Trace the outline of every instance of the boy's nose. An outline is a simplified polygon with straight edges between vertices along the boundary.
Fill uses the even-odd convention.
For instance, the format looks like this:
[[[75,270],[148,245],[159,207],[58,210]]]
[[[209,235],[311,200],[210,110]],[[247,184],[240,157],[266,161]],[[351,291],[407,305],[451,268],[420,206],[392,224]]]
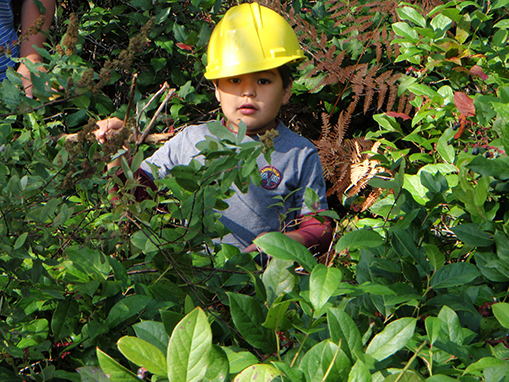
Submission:
[[[254,87],[252,84],[247,84],[242,88],[241,95],[241,96],[250,97],[254,97],[256,94]]]

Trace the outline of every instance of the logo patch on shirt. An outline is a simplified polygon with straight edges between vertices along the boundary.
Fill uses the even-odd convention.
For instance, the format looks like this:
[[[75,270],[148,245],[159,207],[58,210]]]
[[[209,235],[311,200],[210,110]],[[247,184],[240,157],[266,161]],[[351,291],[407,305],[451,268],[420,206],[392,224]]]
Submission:
[[[263,188],[271,190],[276,188],[280,183],[282,178],[281,173],[278,169],[270,165],[263,167],[260,171],[262,180],[261,185]]]

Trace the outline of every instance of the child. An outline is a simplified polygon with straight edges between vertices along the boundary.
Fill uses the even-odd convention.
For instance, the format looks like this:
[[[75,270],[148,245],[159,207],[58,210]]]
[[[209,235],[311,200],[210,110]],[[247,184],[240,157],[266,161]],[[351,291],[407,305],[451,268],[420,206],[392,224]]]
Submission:
[[[225,117],[223,124],[233,132],[237,132],[240,121],[246,123],[247,133],[244,141],[259,141],[259,136],[269,130],[276,130],[279,134],[274,140],[275,149],[270,166],[261,155],[257,160],[262,177],[261,187],[251,184],[247,193],[236,192],[234,196],[227,200],[229,208],[223,211],[221,221],[231,232],[221,242],[234,245],[247,252],[257,250],[252,241],[257,237],[267,232],[280,230],[279,214],[293,210],[284,221],[286,235],[306,246],[323,252],[327,250],[331,240],[330,220],[323,223],[314,218],[304,202],[304,192],[309,186],[320,196],[319,210],[327,209],[323,174],[316,148],[306,139],[292,132],[276,119],[280,107],[290,100],[292,80],[287,64],[305,58],[296,36],[289,24],[277,13],[256,3],[244,4],[230,8],[211,34],[208,50],[208,63],[204,77],[213,81],[216,96]],[[210,134],[206,123],[188,127],[168,142],[142,163],[141,169],[151,177],[150,162],[159,168],[158,177],[165,177],[174,166],[189,163],[199,152],[195,145]],[[103,143],[107,132],[122,126],[120,120],[100,121],[96,136]],[[268,207],[278,202],[277,196],[283,197],[285,207]]]
[[[16,4],[11,4],[12,0],[0,0],[0,45],[5,52],[10,51],[10,54],[1,53],[0,58],[0,82],[6,78],[5,73],[8,67],[15,67],[15,62],[9,57],[27,57],[32,63],[42,62],[42,58],[39,52],[35,49],[34,45],[41,48],[46,40],[44,33],[48,30],[52,22],[55,4],[55,0],[41,0],[41,4],[46,8],[44,23],[41,26],[41,32],[34,34],[28,33],[30,28],[34,25],[41,14],[37,6],[33,0],[15,0]],[[12,44],[18,40],[14,23],[14,16],[13,5],[21,6],[21,24],[22,34],[27,37],[19,44]],[[18,66],[18,71],[22,76],[22,80],[27,96],[32,97],[32,85],[28,68],[22,63]]]

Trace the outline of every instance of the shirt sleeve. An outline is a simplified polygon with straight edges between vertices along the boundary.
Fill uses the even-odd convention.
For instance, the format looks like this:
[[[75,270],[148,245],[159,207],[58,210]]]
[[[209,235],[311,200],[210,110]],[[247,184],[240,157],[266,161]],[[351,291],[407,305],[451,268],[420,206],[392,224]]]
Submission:
[[[298,218],[301,222],[296,230],[293,230],[305,239],[305,245],[312,253],[324,253],[328,252],[333,237],[332,230],[332,219],[328,217],[321,217],[325,220],[323,222],[312,216],[315,215],[311,213],[301,216]]]

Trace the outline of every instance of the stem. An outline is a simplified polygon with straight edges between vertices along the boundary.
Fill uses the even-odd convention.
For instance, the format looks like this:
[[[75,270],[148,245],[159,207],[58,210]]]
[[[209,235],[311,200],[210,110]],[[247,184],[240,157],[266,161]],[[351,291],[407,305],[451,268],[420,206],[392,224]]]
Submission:
[[[308,338],[309,336],[309,334],[306,334],[303,341],[301,343],[298,350],[297,351],[292,360],[289,366],[292,367],[293,367],[296,360],[300,352],[301,351],[304,344]]]
[[[278,335],[277,329],[275,329],[274,332],[276,337],[277,353],[277,357],[279,362],[282,362],[280,351],[281,351],[280,343],[280,339]]]
[[[400,373],[395,381],[395,382],[399,382],[402,378],[405,373],[410,367],[412,363],[418,355],[422,349],[427,343],[427,340],[425,340],[419,347],[417,350],[405,366],[401,373]]]
[[[165,98],[155,113],[150,122],[136,142],[135,145],[134,153],[136,153],[140,144],[143,143],[143,142],[149,133],[157,118],[169,100],[173,95],[175,91],[175,89],[170,89],[167,94]]]
[[[340,339],[336,350],[333,358],[329,365],[327,370],[321,381],[322,382],[324,382],[327,378],[337,358],[341,345],[341,343],[342,339]]]

